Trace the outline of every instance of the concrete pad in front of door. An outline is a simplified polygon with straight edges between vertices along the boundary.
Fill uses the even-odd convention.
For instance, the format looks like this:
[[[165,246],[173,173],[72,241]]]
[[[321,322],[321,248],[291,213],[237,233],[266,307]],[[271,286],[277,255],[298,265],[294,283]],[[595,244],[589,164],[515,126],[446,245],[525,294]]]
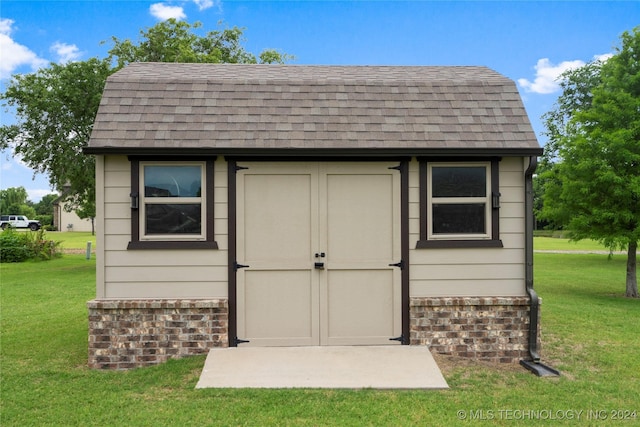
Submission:
[[[330,346],[308,347],[243,347],[214,349],[210,350],[196,388],[342,388],[357,389],[364,388],[387,389],[446,389],[448,386],[428,348],[424,346]]]

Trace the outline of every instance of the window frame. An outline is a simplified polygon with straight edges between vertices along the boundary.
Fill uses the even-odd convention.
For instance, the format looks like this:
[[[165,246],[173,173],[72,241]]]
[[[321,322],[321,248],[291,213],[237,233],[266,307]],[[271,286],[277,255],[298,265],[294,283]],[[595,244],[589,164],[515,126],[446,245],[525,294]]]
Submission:
[[[489,158],[418,158],[420,174],[420,239],[416,245],[416,249],[439,248],[459,248],[504,247],[500,239],[499,216],[499,164],[500,158],[495,157]],[[473,234],[451,234],[433,235],[431,222],[433,201],[431,183],[431,171],[434,166],[469,167],[485,166],[488,172],[486,176],[487,193],[483,199],[483,203],[486,203],[485,212],[485,233],[481,235]],[[461,198],[442,198],[446,202],[452,202],[458,200],[462,203],[471,203],[479,198]]]
[[[180,157],[174,160],[169,160],[165,157],[130,156],[131,170],[131,240],[128,245],[127,249],[218,249],[218,245],[214,238],[214,167],[215,157]],[[202,232],[197,235],[182,234],[172,235],[145,235],[145,205],[143,167],[152,165],[165,166],[198,165],[202,167],[202,189],[200,199],[202,218]],[[181,200],[177,198],[162,198],[165,200],[153,200],[158,203],[193,203],[195,198],[185,198]]]

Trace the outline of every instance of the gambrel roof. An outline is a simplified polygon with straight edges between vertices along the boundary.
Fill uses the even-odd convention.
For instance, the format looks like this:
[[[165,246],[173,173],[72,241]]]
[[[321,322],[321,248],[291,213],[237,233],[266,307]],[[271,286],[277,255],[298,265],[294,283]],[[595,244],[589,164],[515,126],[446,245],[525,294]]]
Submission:
[[[336,153],[354,154],[373,153],[427,155],[431,153],[468,154],[535,155],[541,151],[514,82],[487,67],[461,66],[341,66],[133,63],[108,78],[91,137],[87,153],[204,153],[229,154],[250,152],[264,155],[290,153]]]

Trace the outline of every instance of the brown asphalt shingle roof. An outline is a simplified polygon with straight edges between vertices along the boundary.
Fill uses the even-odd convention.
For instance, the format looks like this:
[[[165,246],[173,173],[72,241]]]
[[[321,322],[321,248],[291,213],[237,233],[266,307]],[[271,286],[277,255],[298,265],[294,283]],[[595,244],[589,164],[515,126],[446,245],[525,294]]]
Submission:
[[[205,149],[229,154],[235,150],[258,149],[338,149],[363,150],[390,148],[424,153],[439,149],[520,151],[534,153],[540,149],[515,85],[511,80],[485,67],[332,66],[207,64],[134,63],[108,78],[87,152],[100,152]]]

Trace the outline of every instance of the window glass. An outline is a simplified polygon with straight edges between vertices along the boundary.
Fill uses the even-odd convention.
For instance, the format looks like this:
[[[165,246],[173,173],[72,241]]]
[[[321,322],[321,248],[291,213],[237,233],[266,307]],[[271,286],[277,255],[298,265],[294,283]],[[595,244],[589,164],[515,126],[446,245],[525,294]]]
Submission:
[[[154,204],[145,204],[146,218],[146,227],[145,234],[149,235],[166,234],[193,234],[197,235],[201,234],[201,225],[202,213],[201,204]]]
[[[205,214],[202,194],[203,186],[203,164],[199,164],[195,163],[169,164],[165,163],[147,164],[142,165],[142,174],[144,190],[143,205],[143,221],[141,225],[143,238],[155,240],[159,238],[168,239],[181,238],[202,239],[205,235],[203,219]]]
[[[486,167],[482,166],[477,167],[435,166],[432,169],[432,197],[486,197]]]
[[[188,165],[173,166],[161,165],[148,165],[144,167],[144,189],[145,197],[200,197],[202,185],[201,167],[196,165],[192,166]]]
[[[486,211],[484,203],[461,204],[440,204],[434,203],[432,206],[432,229],[434,234],[486,234],[485,226],[486,222],[485,213]]]

